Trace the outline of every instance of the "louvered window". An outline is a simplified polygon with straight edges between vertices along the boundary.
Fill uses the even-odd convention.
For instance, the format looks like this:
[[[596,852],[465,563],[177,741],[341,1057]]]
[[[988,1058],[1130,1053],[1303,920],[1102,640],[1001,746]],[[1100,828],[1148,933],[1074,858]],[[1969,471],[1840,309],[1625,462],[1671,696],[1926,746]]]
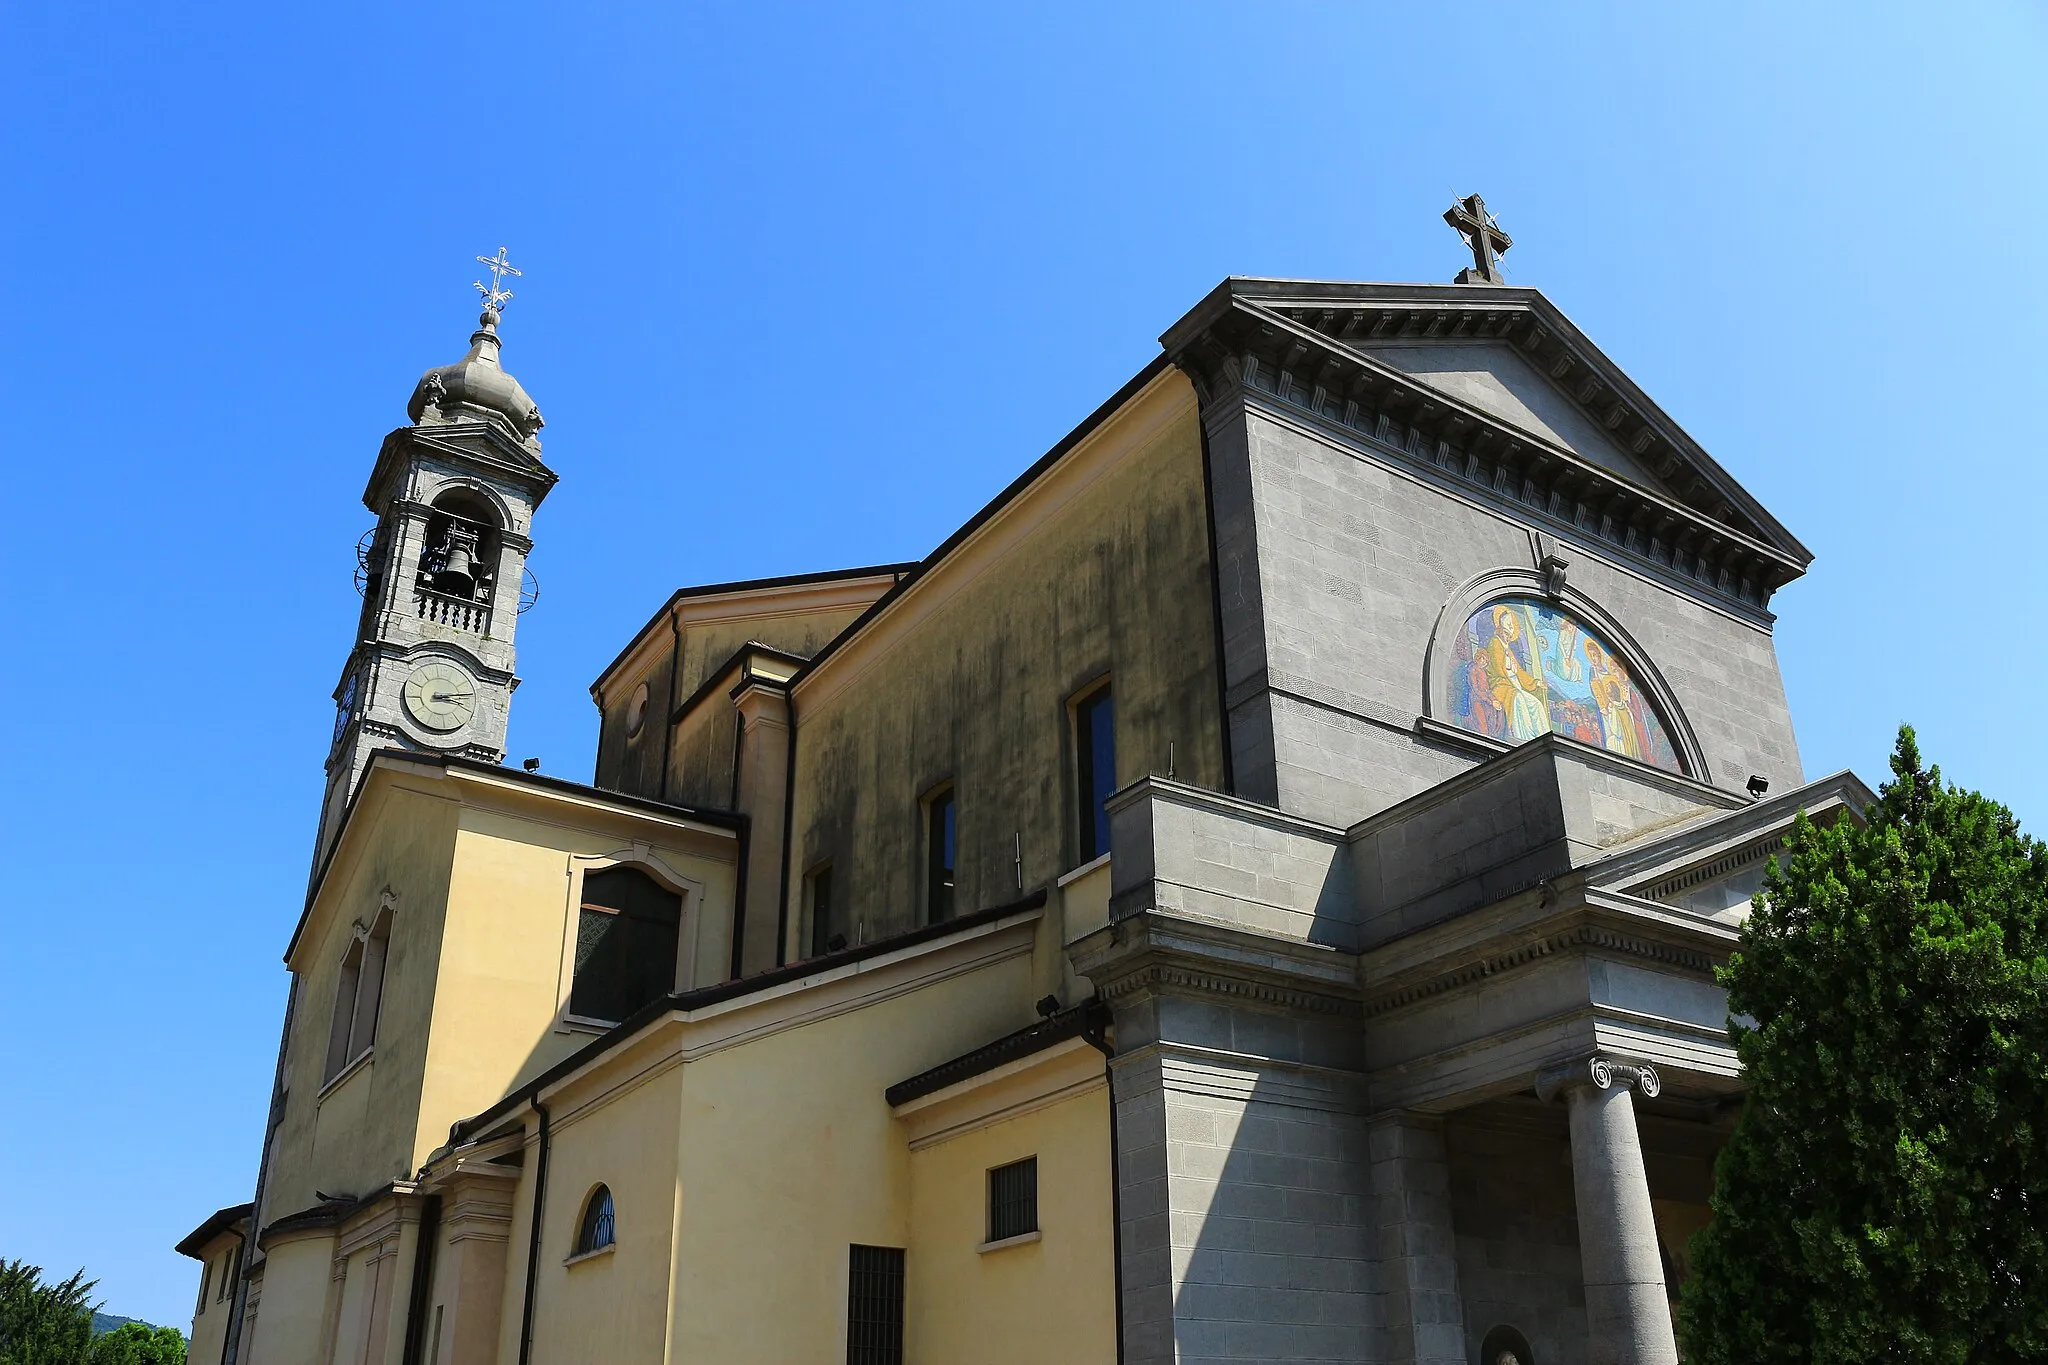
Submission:
[[[1036,1156],[988,1171],[988,1241],[997,1242],[1038,1231]]]
[[[902,1365],[904,1358],[905,1251],[899,1248],[855,1245],[849,1247],[848,1365]]]

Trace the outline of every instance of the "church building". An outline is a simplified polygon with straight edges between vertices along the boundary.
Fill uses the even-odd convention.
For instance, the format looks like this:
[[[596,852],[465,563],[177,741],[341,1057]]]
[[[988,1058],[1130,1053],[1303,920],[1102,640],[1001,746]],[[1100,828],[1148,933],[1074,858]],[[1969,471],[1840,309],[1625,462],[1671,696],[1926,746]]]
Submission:
[[[1672,1307],[1744,1089],[1714,975],[1794,814],[1854,818],[1871,795],[1852,775],[1805,779],[1774,651],[1773,593],[1806,571],[1809,552],[1540,292],[1501,281],[1505,236],[1475,195],[1447,212],[1474,259],[1451,285],[1228,278],[1165,330],[1158,355],[923,560],[676,589],[590,686],[600,723],[590,783],[503,766],[525,563],[551,486],[537,406],[501,363],[503,250],[467,355],[422,377],[368,477],[360,625],[343,653],[311,888],[283,950],[291,987],[256,1189],[179,1244],[201,1264],[191,1359],[204,1365],[1361,1362],[1373,1365],[1673,1365]]]

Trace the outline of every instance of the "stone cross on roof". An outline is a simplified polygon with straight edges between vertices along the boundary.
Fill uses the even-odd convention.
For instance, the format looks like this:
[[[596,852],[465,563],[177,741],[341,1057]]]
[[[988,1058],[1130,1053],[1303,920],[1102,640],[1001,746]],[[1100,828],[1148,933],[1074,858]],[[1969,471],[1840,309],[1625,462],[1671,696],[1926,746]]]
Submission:
[[[1475,193],[1457,201],[1443,215],[1446,222],[1460,232],[1473,254],[1475,265],[1460,271],[1455,283],[1503,284],[1498,257],[1512,246],[1512,240],[1500,227],[1496,219],[1488,212],[1480,195]]]

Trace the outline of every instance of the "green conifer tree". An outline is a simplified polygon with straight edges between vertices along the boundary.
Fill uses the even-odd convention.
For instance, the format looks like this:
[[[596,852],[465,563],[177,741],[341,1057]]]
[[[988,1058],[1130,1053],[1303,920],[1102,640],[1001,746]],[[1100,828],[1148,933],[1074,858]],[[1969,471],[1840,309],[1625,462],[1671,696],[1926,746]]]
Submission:
[[[1717,1166],[1713,1222],[1696,1237],[1679,1322],[1688,1365],[1762,1365],[1881,1361],[1915,1365],[2048,1361],[2048,849],[2022,834],[2010,811],[1923,768],[1911,728],[1901,728],[1889,782],[1866,818],[1819,826],[1802,816],[1768,875],[1724,978],[1748,1092],[1745,1111]]]
[[[89,1299],[96,1282],[86,1281],[81,1270],[60,1283],[44,1284],[40,1267],[17,1260],[0,1262],[0,1365],[84,1365],[90,1347],[93,1306]]]

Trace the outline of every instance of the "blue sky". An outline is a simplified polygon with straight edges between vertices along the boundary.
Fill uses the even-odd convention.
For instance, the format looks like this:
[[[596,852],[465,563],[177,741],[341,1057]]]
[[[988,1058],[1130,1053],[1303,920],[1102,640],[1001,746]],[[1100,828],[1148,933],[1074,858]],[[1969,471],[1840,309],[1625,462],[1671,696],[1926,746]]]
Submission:
[[[1849,766],[1875,780],[1901,719],[1952,777],[2047,820],[2040,546],[2048,473],[2039,427],[2048,26],[2036,6],[1223,6],[630,6],[10,5],[0,56],[0,457],[4,457],[0,829],[12,883],[0,907],[0,1255],[98,1275],[112,1311],[183,1324],[197,1276],[169,1247],[213,1208],[248,1196],[286,986],[278,959],[302,897],[335,681],[358,605],[349,580],[369,465],[422,370],[458,357],[473,322],[473,257],[505,243],[525,273],[505,322],[506,359],[547,413],[546,456],[563,477],[535,524],[541,604],[524,620],[511,754],[586,779],[596,729],[588,682],[675,585],[919,557],[1147,361],[1161,331],[1226,274],[1448,281],[1464,257],[1439,215],[1454,195],[1480,189],[1514,236],[1509,279],[1542,288],[1817,553],[1811,577],[1779,594],[1779,645],[1809,776]]]

